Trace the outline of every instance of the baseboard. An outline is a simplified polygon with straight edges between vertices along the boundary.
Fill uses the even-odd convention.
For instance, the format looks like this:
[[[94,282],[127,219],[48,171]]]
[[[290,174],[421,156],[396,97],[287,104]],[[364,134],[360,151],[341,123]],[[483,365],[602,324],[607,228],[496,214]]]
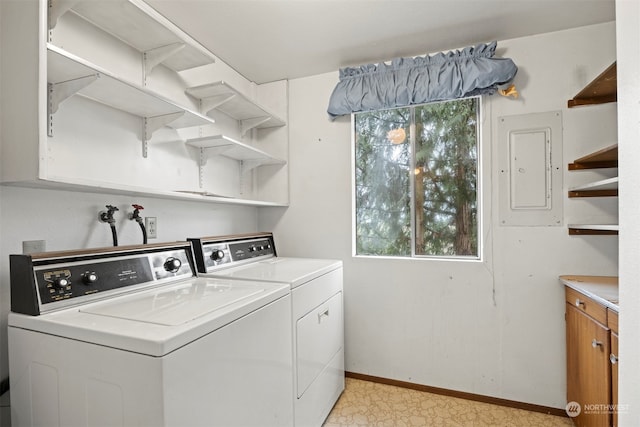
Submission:
[[[497,405],[547,414],[567,418],[566,410],[555,408],[499,398],[477,394],[424,385],[380,377],[346,371],[345,374],[346,377],[411,389],[442,395]]]

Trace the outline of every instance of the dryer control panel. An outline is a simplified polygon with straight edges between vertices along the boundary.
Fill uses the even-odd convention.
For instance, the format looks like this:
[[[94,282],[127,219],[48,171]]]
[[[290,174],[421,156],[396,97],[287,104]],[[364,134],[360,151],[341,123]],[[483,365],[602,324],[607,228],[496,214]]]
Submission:
[[[118,247],[92,250],[86,252],[70,251],[32,255],[10,255],[11,279],[11,311],[19,313],[36,315],[53,310],[92,301],[104,297],[161,284],[170,283],[195,276],[195,265],[190,243],[184,242],[182,244],[167,246]]]
[[[226,236],[214,238],[191,238],[187,240],[192,242],[197,264],[198,272],[203,273],[210,273],[217,270],[246,263],[276,256],[276,252],[273,237],[270,233],[263,233],[255,236]]]

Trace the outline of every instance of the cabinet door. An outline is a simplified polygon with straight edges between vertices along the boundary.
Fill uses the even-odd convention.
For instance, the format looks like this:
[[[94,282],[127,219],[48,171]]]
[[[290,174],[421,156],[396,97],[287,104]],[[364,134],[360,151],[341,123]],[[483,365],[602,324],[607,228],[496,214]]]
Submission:
[[[618,403],[618,335],[612,331],[611,334],[611,354],[610,358],[611,366],[611,386],[612,390],[613,418],[613,426],[617,427],[618,423],[617,405]]]
[[[609,407],[611,395],[610,364],[609,357],[610,353],[609,332],[607,328],[581,312],[570,304],[566,304],[567,376],[567,401],[580,403],[581,411],[574,419],[575,424],[580,427],[606,427],[610,425]]]

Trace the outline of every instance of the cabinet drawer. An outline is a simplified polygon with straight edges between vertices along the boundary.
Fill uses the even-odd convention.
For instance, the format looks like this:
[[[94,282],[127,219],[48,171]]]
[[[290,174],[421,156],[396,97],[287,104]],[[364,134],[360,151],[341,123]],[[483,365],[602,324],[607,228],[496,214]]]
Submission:
[[[607,325],[613,332],[618,333],[618,312],[615,311],[610,309],[607,309]]]
[[[297,377],[297,395],[299,399],[310,385],[343,346],[342,292],[338,292],[330,299],[319,305],[305,316],[298,320],[296,325]]]
[[[343,268],[339,268],[312,280],[297,287],[292,290],[292,313],[294,321],[301,318],[307,314],[321,303],[328,300],[332,296],[343,289]]]
[[[607,325],[607,308],[597,303],[583,294],[565,286],[566,294],[566,302],[581,311],[587,314],[603,325]]]

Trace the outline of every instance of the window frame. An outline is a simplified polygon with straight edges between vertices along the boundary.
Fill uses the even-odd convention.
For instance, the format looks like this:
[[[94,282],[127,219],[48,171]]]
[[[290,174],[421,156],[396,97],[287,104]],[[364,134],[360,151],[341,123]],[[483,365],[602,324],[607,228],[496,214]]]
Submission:
[[[477,215],[476,223],[477,229],[477,243],[478,251],[477,255],[422,255],[416,254],[415,242],[416,238],[415,191],[415,179],[409,179],[410,183],[411,233],[411,255],[400,255],[396,256],[361,254],[357,254],[356,173],[356,126],[355,117],[359,112],[351,113],[350,131],[351,135],[351,210],[352,258],[364,258],[394,260],[442,261],[465,262],[484,262],[484,231],[485,227],[484,200],[485,195],[484,186],[484,176],[485,172],[484,163],[484,133],[485,107],[486,97],[477,95],[458,99],[477,99],[477,166],[476,181],[477,189],[476,193]],[[415,133],[415,108],[435,103],[457,101],[453,100],[436,101],[429,103],[409,105],[401,108],[411,108],[411,120],[409,138],[412,166],[415,166],[415,146],[416,142]]]

